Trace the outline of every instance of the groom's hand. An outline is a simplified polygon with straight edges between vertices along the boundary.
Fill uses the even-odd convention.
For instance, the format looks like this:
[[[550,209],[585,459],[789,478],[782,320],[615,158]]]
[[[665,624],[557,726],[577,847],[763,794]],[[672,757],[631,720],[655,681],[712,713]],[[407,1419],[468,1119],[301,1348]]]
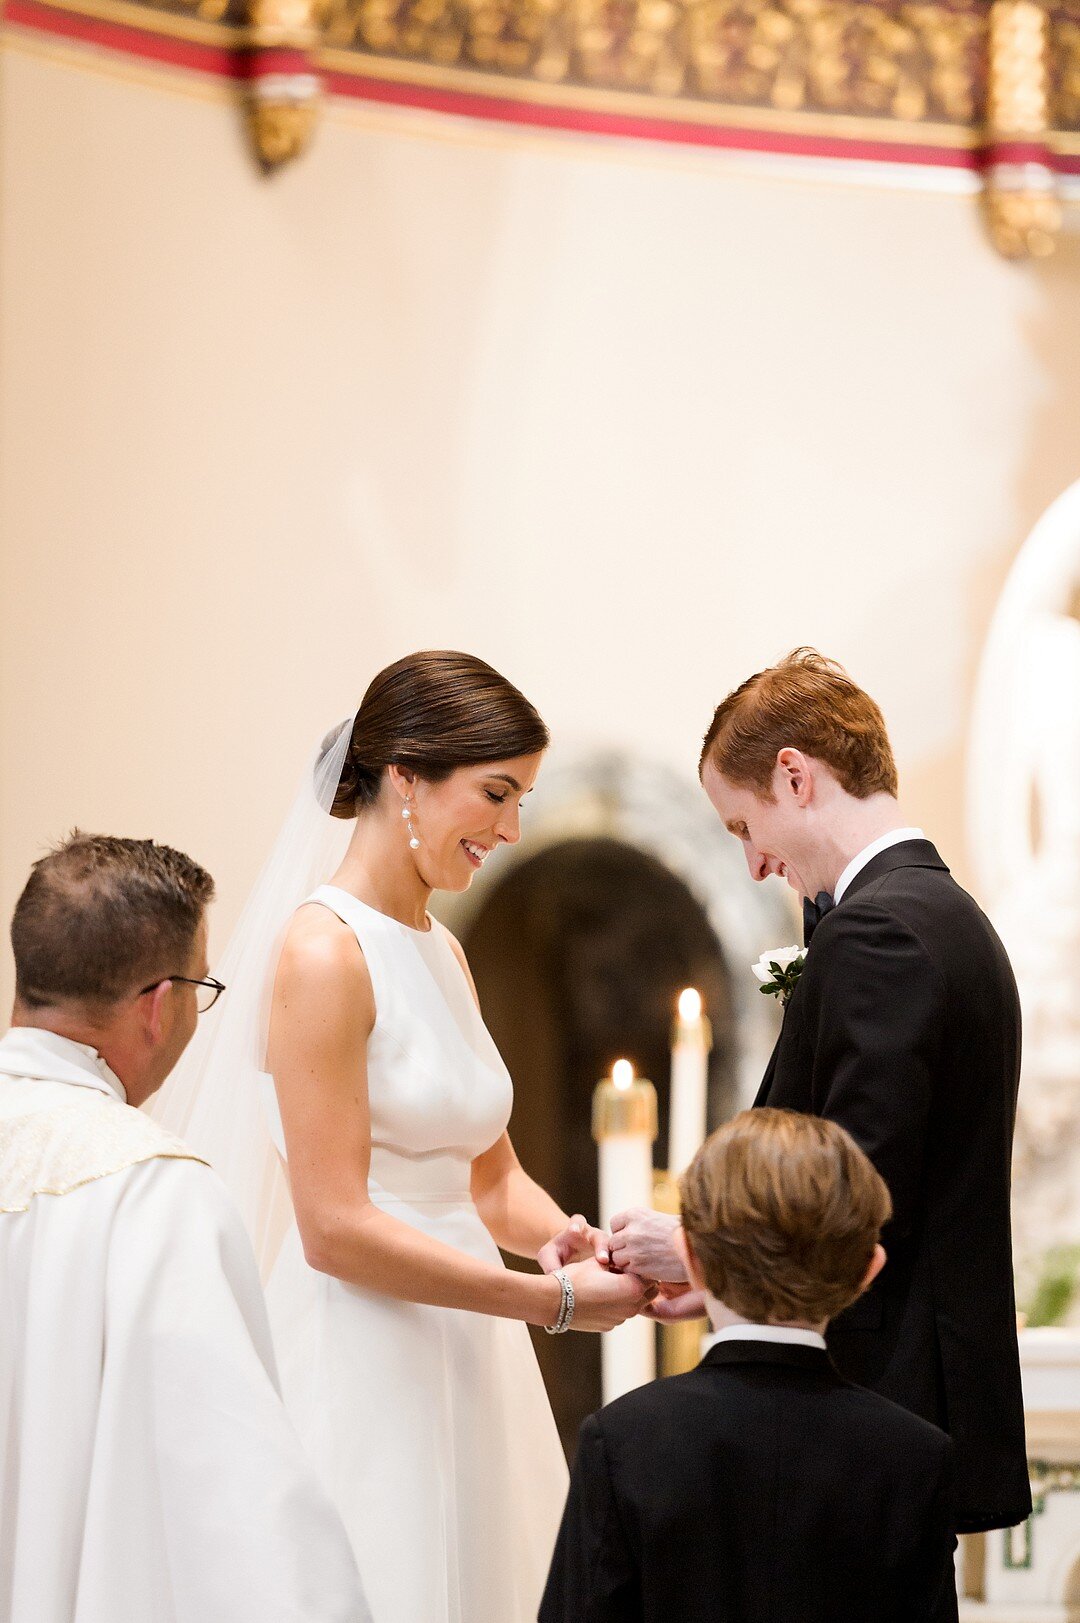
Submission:
[[[672,1286],[661,1287],[661,1295],[642,1310],[643,1315],[663,1323],[670,1323],[695,1319],[706,1315],[705,1292],[686,1287]]]
[[[643,1278],[668,1283],[686,1283],[686,1274],[682,1262],[674,1248],[672,1237],[680,1225],[677,1217],[639,1208],[632,1208],[611,1218],[610,1265],[622,1272],[632,1272]]]
[[[571,1329],[584,1331],[609,1331],[646,1309],[654,1299],[657,1287],[631,1274],[618,1274],[603,1270],[594,1258],[569,1265],[567,1272],[573,1284],[575,1296],[575,1309]]]
[[[537,1262],[544,1273],[551,1273],[561,1267],[594,1257],[604,1267],[608,1262],[609,1236],[604,1230],[592,1227],[581,1214],[574,1214],[566,1229],[557,1234],[542,1247],[537,1255]]]

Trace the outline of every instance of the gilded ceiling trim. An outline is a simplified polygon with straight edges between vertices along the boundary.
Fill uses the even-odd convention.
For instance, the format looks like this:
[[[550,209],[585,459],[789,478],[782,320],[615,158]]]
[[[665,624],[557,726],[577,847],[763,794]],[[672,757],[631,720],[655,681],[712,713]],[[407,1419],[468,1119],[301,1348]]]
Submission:
[[[1080,176],[1080,0],[764,0],[64,0],[5,0],[5,25],[35,29],[233,79],[245,103],[256,157],[269,171],[297,155],[311,138],[321,92],[538,126],[799,156],[917,165],[965,171],[980,178],[985,219],[994,245],[1010,258],[1050,253],[1059,231],[1061,177]]]
[[[541,84],[531,79],[501,78],[466,67],[452,71],[409,60],[375,59],[354,51],[323,46],[317,56],[325,78],[336,80],[340,74],[347,94],[347,79],[358,76],[366,82],[444,94],[448,106],[454,97],[486,98],[509,107],[521,104],[550,109],[555,118],[561,109],[592,115],[619,114],[639,120],[653,118],[687,125],[828,139],[836,143],[862,141],[907,146],[920,155],[933,148],[970,149],[978,144],[978,131],[966,125],[924,121],[917,126],[887,117],[858,116],[849,113],[791,112],[768,106],[715,102],[687,95],[667,95],[631,89],[607,88],[601,97],[594,87],[577,83]]]

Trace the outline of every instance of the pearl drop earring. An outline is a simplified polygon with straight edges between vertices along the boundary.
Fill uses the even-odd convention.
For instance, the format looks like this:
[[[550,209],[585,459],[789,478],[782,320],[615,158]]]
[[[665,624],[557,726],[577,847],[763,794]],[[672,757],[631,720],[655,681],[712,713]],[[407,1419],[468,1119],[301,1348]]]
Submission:
[[[409,835],[409,844],[411,850],[419,850],[421,842],[417,836],[412,821],[413,810],[411,804],[407,802],[402,808],[402,818],[405,820]]]

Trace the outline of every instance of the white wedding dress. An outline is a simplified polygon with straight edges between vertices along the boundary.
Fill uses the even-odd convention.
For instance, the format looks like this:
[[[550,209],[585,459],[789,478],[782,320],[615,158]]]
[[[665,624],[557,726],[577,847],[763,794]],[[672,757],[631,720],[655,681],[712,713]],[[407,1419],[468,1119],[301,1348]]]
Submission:
[[[565,1462],[527,1328],[522,1322],[402,1301],[322,1275],[307,1266],[294,1224],[284,1242],[267,1290],[286,1403],[349,1533],[375,1623],[534,1623],[568,1486]],[[367,1054],[372,1139],[369,1196],[381,1210],[463,1252],[500,1265],[499,1252],[470,1198],[470,1162],[498,1139],[511,1114],[512,1084],[441,924],[420,932],[376,911],[338,887],[323,885],[310,899],[334,912],[356,934],[372,980],[377,1015]]]

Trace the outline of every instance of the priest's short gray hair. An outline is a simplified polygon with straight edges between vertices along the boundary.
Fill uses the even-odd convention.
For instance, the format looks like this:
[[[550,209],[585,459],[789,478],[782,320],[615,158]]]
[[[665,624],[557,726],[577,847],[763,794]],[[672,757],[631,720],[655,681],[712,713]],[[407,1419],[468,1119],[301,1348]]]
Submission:
[[[215,892],[211,875],[186,854],[150,840],[75,832],[35,864],[13,914],[11,935],[16,971],[16,998],[30,1009],[76,1003],[99,1007],[112,1004],[156,979],[185,971],[204,912]]]

